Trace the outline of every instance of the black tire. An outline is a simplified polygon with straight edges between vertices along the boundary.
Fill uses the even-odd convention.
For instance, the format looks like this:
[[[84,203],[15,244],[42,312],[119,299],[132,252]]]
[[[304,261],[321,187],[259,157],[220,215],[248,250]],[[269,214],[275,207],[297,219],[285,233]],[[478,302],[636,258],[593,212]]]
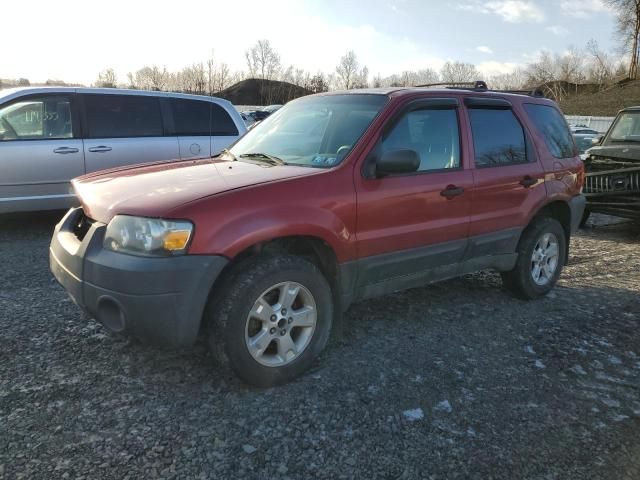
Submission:
[[[299,376],[307,370],[326,345],[330,335],[334,309],[332,292],[329,284],[319,269],[312,263],[300,257],[285,255],[255,257],[239,264],[226,278],[223,285],[211,298],[205,314],[208,330],[209,344],[213,353],[223,368],[228,366],[245,382],[260,387],[269,387],[284,384]],[[307,345],[298,356],[286,365],[275,367],[262,365],[250,353],[245,340],[248,314],[265,290],[283,282],[295,282],[305,287],[312,296],[316,306],[316,321],[315,328]]]
[[[504,286],[518,297],[524,299],[535,299],[546,295],[555,285],[561,273],[566,257],[566,237],[565,232],[561,224],[553,218],[544,217],[536,219],[527,227],[523,233],[518,246],[518,259],[514,268],[510,271],[501,273]],[[558,260],[556,270],[546,285],[540,285],[535,282],[532,273],[532,256],[539,239],[546,233],[552,233],[558,241]]]

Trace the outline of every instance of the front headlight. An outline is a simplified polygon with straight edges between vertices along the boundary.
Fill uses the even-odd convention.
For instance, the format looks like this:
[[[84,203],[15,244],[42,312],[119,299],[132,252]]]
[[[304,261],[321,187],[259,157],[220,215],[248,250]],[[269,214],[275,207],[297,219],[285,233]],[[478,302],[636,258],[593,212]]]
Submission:
[[[188,221],[158,219],[121,215],[117,215],[109,223],[106,230],[104,241],[104,248],[117,252],[146,256],[169,256],[185,254],[193,229],[193,224]]]

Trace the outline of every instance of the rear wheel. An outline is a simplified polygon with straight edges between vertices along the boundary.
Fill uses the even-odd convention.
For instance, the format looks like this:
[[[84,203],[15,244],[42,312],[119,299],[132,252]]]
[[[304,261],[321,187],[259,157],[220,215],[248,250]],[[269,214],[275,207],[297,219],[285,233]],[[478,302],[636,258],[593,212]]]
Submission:
[[[556,220],[552,218],[541,218],[536,220],[524,231],[518,247],[518,259],[515,268],[508,272],[502,273],[503,285],[521,298],[532,299],[546,295],[555,285],[560,275],[566,254],[566,237],[562,225]]]
[[[213,299],[207,314],[210,328],[209,342],[216,356],[231,367],[238,376],[248,383],[262,387],[269,387],[287,382],[305,372],[326,345],[330,333],[333,314],[333,299],[329,284],[317,267],[309,261],[299,257],[283,255],[256,258],[239,265],[224,287]]]

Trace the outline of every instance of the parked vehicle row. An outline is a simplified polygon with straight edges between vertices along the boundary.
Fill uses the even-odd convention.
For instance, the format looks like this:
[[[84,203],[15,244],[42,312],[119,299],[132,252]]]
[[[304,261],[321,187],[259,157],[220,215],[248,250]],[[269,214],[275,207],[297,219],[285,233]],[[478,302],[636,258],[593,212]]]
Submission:
[[[251,128],[255,124],[265,119],[270,115],[281,109],[283,105],[275,104],[256,110],[250,110],[242,111],[241,114],[248,128]]]
[[[246,126],[233,106],[226,100],[208,97],[117,89],[61,88],[27,88],[0,91],[0,157],[2,161],[2,174],[0,178],[0,213],[8,212],[67,208],[77,202],[70,188],[70,179],[95,171],[152,161],[205,158],[217,154],[246,132]]]
[[[602,135],[597,131],[588,127],[580,125],[570,125],[570,129],[581,156],[584,160],[586,151],[594,145],[593,141]]]
[[[553,288],[568,257],[569,239],[584,213],[583,166],[563,115],[553,102],[539,97],[495,92],[480,86],[468,89],[378,89],[316,95],[290,102],[277,114],[267,118],[216,158],[128,167],[87,175],[72,182],[83,207],[71,209],[56,227],[50,247],[50,269],[80,307],[110,329],[168,346],[190,345],[203,329],[216,356],[247,382],[262,386],[281,384],[305,372],[327,343],[332,327],[351,302],[484,269],[500,271],[506,287],[525,299],[539,298]]]

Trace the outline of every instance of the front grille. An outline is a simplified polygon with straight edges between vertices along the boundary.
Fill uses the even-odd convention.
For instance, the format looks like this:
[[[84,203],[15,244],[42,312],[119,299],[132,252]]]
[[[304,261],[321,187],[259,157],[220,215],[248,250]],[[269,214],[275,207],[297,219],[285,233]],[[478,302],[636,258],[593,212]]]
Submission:
[[[584,193],[589,194],[606,194],[629,193],[640,193],[640,169],[626,169],[610,171],[605,173],[587,173],[586,178]]]
[[[73,231],[74,235],[81,241],[83,240],[91,226],[95,221],[86,216],[82,210],[81,213],[75,223],[74,222]]]

